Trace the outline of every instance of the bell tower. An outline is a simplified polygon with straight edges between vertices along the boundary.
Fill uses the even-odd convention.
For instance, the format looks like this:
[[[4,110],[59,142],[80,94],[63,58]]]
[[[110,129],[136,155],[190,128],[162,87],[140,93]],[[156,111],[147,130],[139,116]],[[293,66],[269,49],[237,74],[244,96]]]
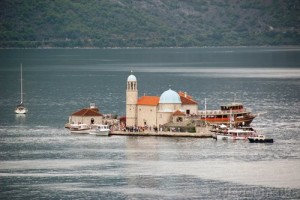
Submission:
[[[136,126],[137,124],[137,104],[138,96],[137,81],[136,77],[132,74],[127,78],[126,101],[126,126]],[[132,71],[130,72],[132,73]]]

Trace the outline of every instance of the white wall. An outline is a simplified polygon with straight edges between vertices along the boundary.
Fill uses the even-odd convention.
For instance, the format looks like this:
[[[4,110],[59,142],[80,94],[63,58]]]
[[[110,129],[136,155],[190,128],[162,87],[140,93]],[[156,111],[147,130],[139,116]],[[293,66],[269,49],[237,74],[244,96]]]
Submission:
[[[101,116],[84,116],[86,117],[78,116],[70,116],[69,119],[69,123],[72,124],[77,124],[81,123],[86,124],[91,124],[91,120],[93,117],[94,121],[94,124],[102,124],[103,122],[103,117]]]

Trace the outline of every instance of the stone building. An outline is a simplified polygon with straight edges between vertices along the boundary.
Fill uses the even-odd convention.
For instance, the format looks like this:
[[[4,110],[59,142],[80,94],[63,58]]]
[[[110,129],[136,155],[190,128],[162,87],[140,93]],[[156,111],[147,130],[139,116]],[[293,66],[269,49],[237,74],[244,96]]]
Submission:
[[[89,124],[87,125],[94,124],[102,124],[103,122],[103,116],[95,105],[96,104],[91,104],[89,108],[84,108],[80,110],[75,112],[69,116],[69,124]]]
[[[162,93],[160,97],[156,96],[144,96],[138,97],[138,89],[137,78],[132,74],[127,78],[126,101],[126,126],[159,127],[165,124],[172,122],[181,122],[185,120],[189,117],[193,115],[197,115],[198,109],[198,103],[190,96],[185,92],[178,92],[178,93],[171,89],[167,90]]]

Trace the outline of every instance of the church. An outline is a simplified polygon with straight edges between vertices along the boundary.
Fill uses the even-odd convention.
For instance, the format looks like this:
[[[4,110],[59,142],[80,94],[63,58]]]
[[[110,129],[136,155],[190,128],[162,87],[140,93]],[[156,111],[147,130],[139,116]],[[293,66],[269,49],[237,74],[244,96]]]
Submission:
[[[184,121],[191,116],[197,115],[198,111],[198,102],[196,101],[190,96],[185,92],[177,92],[171,89],[169,89],[162,93],[160,97],[156,96],[144,96],[138,97],[138,85],[136,76],[132,74],[127,78],[126,101],[126,127],[160,127],[168,123],[180,123]]]

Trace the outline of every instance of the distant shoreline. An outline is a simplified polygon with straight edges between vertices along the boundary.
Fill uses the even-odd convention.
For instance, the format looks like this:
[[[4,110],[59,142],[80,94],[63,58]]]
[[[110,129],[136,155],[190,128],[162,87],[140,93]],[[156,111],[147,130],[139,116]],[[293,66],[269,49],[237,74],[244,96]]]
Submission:
[[[195,48],[194,49],[200,48],[198,49],[205,48],[300,48],[300,45],[262,45],[260,46],[254,45],[252,46],[205,46],[185,47],[35,47],[37,48],[31,47],[0,47],[0,49],[43,49],[191,49]]]

